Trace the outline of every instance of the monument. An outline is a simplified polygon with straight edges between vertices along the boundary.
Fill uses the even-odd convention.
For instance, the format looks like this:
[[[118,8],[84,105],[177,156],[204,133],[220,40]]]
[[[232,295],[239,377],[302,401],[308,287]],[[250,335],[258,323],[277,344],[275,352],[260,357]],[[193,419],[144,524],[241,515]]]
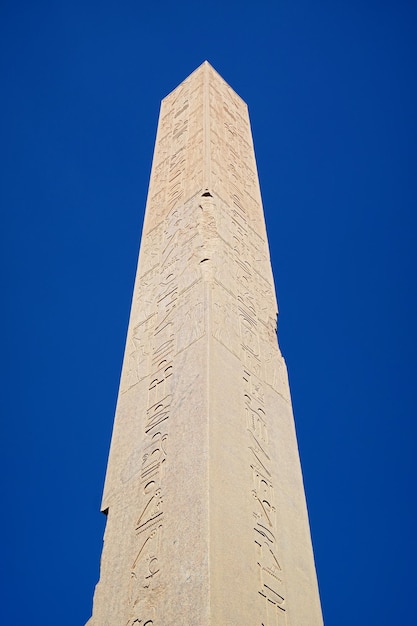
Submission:
[[[162,101],[119,394],[102,505],[107,518],[99,581],[96,588],[90,626],[314,626],[323,624],[286,369],[276,339],[277,307],[247,106],[206,61]]]

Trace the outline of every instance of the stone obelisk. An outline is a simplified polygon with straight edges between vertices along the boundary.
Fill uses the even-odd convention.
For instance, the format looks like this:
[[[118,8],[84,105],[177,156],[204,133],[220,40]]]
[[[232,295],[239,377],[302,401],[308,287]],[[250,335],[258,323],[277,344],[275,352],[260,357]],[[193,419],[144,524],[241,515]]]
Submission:
[[[286,368],[277,343],[276,330],[277,307],[247,106],[206,61],[170,94],[162,102],[116,414],[102,507],[107,516],[100,575],[89,626],[320,626],[322,618]]]

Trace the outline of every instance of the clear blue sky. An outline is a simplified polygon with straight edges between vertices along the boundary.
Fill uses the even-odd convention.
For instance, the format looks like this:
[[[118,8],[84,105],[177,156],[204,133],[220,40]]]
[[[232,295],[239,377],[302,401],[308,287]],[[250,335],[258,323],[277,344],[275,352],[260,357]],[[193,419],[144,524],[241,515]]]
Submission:
[[[386,626],[415,624],[416,502],[416,191],[417,137],[416,110],[417,4],[403,0],[162,1],[145,3],[138,0],[2,0],[0,5],[1,107],[0,191],[4,351],[1,435],[2,539],[0,624],[7,626],[80,626],[89,618],[98,571],[104,520],[99,512],[160,100],[206,58],[249,104],[280,308],[279,335],[288,365],[326,626]]]

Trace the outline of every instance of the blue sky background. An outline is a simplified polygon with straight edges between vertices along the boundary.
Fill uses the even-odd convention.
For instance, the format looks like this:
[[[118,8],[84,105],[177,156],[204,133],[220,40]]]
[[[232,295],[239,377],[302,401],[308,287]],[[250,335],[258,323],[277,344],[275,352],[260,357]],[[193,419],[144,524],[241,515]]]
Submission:
[[[0,471],[2,490],[0,529],[2,539],[0,623],[9,626],[79,626],[90,617],[94,587],[98,579],[104,517],[99,513],[160,101],[206,58],[249,104],[280,310],[279,341],[288,364],[324,615],[327,626],[415,624],[416,567],[416,199],[417,126],[416,121],[417,3],[403,0],[166,1],[90,0],[43,1],[1,0],[0,7],[1,100],[0,107],[1,154],[0,177],[2,279],[4,347]]]

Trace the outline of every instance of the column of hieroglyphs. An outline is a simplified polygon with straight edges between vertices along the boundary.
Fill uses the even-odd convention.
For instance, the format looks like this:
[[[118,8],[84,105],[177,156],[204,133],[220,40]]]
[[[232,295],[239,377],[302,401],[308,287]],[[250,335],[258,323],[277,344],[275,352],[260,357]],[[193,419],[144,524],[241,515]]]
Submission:
[[[211,367],[219,369],[229,358],[234,377],[230,376],[228,388],[240,389],[241,404],[232,442],[239,443],[246,452],[246,474],[243,468],[243,458],[235,464],[241,488],[245,488],[252,505],[249,511],[231,488],[228,499],[248,511],[247,528],[251,528],[252,556],[248,551],[245,556],[257,568],[257,581],[247,575],[247,590],[252,589],[252,606],[245,609],[252,618],[246,622],[267,626],[279,626],[287,624],[321,624],[322,620],[306,509],[285,364],[279,350],[275,331],[277,309],[248,115],[246,105],[210,67],[210,111],[211,175],[213,194],[217,203],[219,243],[212,297],[213,319],[212,336],[240,360],[239,365],[224,354],[216,362],[213,348]],[[233,421],[233,401],[230,397],[219,431],[223,432],[225,421]],[[212,394],[221,395],[221,380]],[[218,612],[219,619],[225,619],[228,612]],[[229,514],[230,525],[238,523]],[[216,404],[217,416],[223,408]],[[227,585],[227,576],[221,582]],[[222,433],[216,441],[218,446]]]
[[[251,537],[242,535],[242,540],[252,544],[243,547],[250,563],[247,570],[258,570],[247,583],[252,592],[250,612],[255,623],[271,626],[286,624],[285,577],[277,544],[277,520],[270,452],[268,442],[270,436],[264,396],[265,362],[261,353],[261,341],[265,337],[272,342],[271,351],[276,360],[279,356],[275,335],[276,306],[261,209],[256,169],[246,106],[211,69],[210,92],[210,135],[212,150],[212,171],[213,191],[218,203],[219,256],[220,262],[216,264],[216,282],[213,288],[213,337],[237,357],[238,362],[233,364],[234,378],[230,383],[240,394],[241,406],[235,407],[239,417],[235,426],[242,434],[239,443],[246,452],[246,473],[238,476],[239,484],[246,492],[246,500],[252,504],[244,526],[253,528]],[[281,385],[280,391],[285,394],[285,385]],[[225,619],[225,614],[219,613],[219,619]],[[278,362],[273,368],[273,372],[278,371]]]
[[[192,198],[203,185],[203,71],[202,67],[163,101],[158,129],[137,277],[134,293],[116,416],[102,508],[108,513],[100,575],[94,601],[93,624],[114,626],[140,624],[169,623],[168,613],[164,609],[171,599],[175,611],[176,581],[182,582],[175,569],[179,563],[178,556],[166,550],[167,534],[166,509],[180,485],[173,486],[168,496],[166,492],[174,470],[175,444],[181,424],[176,423],[177,433],[171,434],[173,417],[180,403],[181,375],[187,376],[186,368],[178,369],[182,351],[205,334],[204,302],[199,267],[189,262],[197,245],[193,241],[199,233],[196,215],[198,206]],[[178,511],[167,524],[178,524]]]
[[[199,626],[223,624],[234,626],[319,626],[322,622],[285,365],[279,351],[275,334],[276,302],[248,115],[246,105],[206,62],[162,102],[137,274],[102,509],[108,512],[100,576],[90,626]]]

